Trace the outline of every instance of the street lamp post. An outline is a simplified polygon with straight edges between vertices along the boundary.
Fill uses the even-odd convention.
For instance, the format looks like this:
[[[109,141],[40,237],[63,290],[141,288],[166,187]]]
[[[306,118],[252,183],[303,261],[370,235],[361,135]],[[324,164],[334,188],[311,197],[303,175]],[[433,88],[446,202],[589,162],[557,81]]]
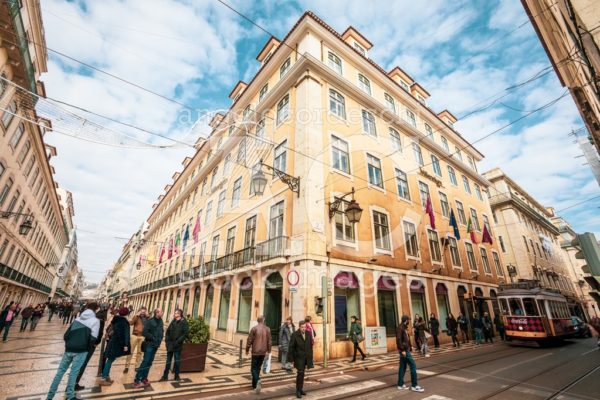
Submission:
[[[514,284],[514,278],[517,274],[516,267],[511,264],[510,263],[507,267],[508,273],[512,284],[513,282]]]
[[[0,218],[7,219],[11,217],[25,217],[24,221],[19,225],[19,232],[22,236],[26,236],[33,227],[33,218],[32,214],[27,214],[19,213],[8,211],[0,211]]]
[[[299,198],[300,192],[300,177],[295,177],[288,174],[278,169],[263,163],[261,158],[260,163],[260,168],[252,175],[251,183],[254,193],[260,196],[263,194],[267,183],[267,179],[264,174],[262,170],[263,166],[269,170],[273,171],[273,175],[276,175],[282,182],[286,183],[292,192],[296,192]]]

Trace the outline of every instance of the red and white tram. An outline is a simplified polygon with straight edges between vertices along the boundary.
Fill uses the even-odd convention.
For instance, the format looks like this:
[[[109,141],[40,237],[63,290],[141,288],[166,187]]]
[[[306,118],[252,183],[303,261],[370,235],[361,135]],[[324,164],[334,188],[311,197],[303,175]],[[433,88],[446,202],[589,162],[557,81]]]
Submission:
[[[508,340],[516,340],[535,341],[541,343],[559,340],[569,337],[574,333],[574,328],[566,298],[556,290],[540,287],[538,281],[519,281],[521,282],[500,285],[498,299],[500,309],[505,327],[506,335]]]

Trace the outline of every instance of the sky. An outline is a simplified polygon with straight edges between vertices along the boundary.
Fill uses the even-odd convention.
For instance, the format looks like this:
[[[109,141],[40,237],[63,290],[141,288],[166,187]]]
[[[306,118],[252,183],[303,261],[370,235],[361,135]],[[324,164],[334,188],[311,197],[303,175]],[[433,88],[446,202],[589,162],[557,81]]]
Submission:
[[[184,157],[194,154],[189,145],[206,129],[192,129],[187,107],[210,112],[227,108],[231,103],[228,94],[239,79],[249,81],[260,67],[255,57],[270,36],[216,0],[192,1],[136,0],[77,1],[47,0],[42,3],[43,22],[49,51],[48,72],[42,76],[48,96],[110,118],[113,122],[72,108],[77,117],[56,119],[53,125],[63,132],[48,133],[46,140],[57,148],[58,156],[51,158],[59,185],[73,193],[80,265],[88,282],[98,282],[119,257],[124,245],[148,217],[154,204],[176,171],[181,171]],[[454,126],[486,156],[478,166],[481,172],[499,166],[542,204],[566,211],[560,213],[579,231],[592,231],[600,239],[600,198],[571,208],[572,205],[600,195],[600,189],[569,133],[584,126],[570,95],[550,107],[534,113],[490,136],[486,136],[564,94],[565,90],[560,84],[519,0],[452,1],[430,0],[426,3],[412,0],[378,1],[338,0],[319,1],[313,0],[284,2],[231,0],[227,3],[276,37],[283,38],[306,10],[311,10],[340,33],[351,24],[374,44],[368,56],[388,71],[398,64],[431,93],[428,105],[437,112],[447,108],[460,119]],[[83,117],[104,126],[91,140],[89,129],[77,139],[64,134],[79,123]],[[134,136],[135,140],[119,138],[123,134]],[[160,137],[156,134],[177,139],[177,143]],[[130,124],[145,131],[127,127],[119,123]]]

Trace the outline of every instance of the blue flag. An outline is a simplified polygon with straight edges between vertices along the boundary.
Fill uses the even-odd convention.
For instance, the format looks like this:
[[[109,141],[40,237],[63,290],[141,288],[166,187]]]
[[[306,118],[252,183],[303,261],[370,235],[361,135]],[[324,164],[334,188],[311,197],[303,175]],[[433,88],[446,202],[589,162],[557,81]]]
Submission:
[[[189,240],[189,225],[187,225],[184,233],[183,240],[183,251],[185,250],[187,241]]]
[[[454,214],[453,209],[451,209],[450,216],[450,225],[453,229],[454,235],[456,239],[456,240],[460,240],[460,234],[456,219]]]

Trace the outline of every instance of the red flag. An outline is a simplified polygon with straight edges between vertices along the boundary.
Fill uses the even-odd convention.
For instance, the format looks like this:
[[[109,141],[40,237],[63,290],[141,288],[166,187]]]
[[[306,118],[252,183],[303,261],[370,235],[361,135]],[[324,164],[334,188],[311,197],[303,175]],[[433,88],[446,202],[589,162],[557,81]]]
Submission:
[[[467,230],[470,234],[471,241],[475,244],[477,244],[477,242],[471,218],[469,217],[468,225],[467,226]]]
[[[200,226],[200,217],[198,214],[193,230],[192,234],[193,234],[194,243],[197,243],[199,238]]]
[[[428,195],[427,199],[425,212],[429,215],[430,221],[430,225],[432,229],[436,229],[435,222],[435,217],[432,205],[430,196]]]
[[[165,244],[162,244],[161,247],[159,259],[159,263],[161,263],[163,262],[163,258],[165,254],[165,248],[166,248]]]
[[[487,227],[488,226],[484,224],[484,226],[482,236],[482,243],[489,243],[490,245],[494,243],[493,242],[491,235],[488,230]]]

